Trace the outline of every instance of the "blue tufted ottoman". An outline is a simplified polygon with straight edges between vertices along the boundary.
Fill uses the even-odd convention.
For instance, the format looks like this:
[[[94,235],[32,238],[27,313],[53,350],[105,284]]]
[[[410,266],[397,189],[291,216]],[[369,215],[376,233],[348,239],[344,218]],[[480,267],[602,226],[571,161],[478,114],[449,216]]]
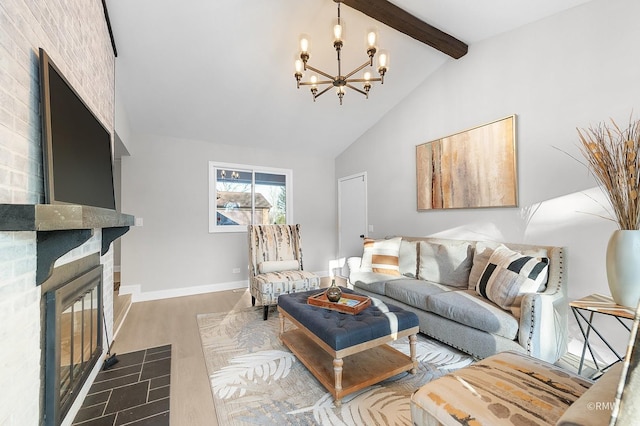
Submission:
[[[372,298],[372,305],[356,315],[347,314],[307,304],[307,298],[318,293],[318,289],[304,292],[279,295],[278,310],[280,314],[280,337],[283,342],[334,397],[336,406],[340,406],[342,397],[405,371],[415,374],[417,366],[415,353],[416,337],[418,330],[418,317],[413,313]],[[385,344],[403,337],[408,337],[410,342],[410,357]],[[288,320],[297,327],[285,331],[285,320]],[[342,288],[342,292],[353,293],[350,289]]]

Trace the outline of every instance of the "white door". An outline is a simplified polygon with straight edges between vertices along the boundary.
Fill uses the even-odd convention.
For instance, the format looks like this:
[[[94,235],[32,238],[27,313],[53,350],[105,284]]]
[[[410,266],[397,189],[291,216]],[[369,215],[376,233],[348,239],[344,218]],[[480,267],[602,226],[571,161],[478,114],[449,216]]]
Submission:
[[[363,239],[367,234],[367,191],[366,172],[338,179],[338,211],[339,241],[339,257],[343,259],[352,256],[361,256],[363,249]]]

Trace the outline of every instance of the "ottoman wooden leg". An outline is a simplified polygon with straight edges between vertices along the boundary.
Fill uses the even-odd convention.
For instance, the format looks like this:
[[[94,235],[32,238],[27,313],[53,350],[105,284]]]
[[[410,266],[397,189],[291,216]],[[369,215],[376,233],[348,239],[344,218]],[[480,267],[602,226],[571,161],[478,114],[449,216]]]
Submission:
[[[281,312],[279,317],[280,327],[280,336],[284,333],[285,329],[285,314],[284,316]]]
[[[343,361],[340,357],[333,360],[335,383],[334,389],[337,396],[342,390],[342,383]],[[341,407],[341,398],[335,397],[335,407]]]
[[[410,344],[410,357],[413,364],[413,368],[410,371],[411,374],[416,374],[417,372],[417,365],[416,348],[417,336],[414,334],[409,336]]]

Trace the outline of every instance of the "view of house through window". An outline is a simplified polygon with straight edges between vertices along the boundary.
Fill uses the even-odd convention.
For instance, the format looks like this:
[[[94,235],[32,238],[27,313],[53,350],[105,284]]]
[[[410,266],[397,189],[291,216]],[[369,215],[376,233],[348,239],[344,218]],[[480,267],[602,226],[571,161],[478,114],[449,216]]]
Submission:
[[[291,170],[284,170],[264,168],[253,166],[219,163],[210,163],[210,191],[209,224],[210,232],[226,232],[245,231],[248,224],[283,224],[291,222],[290,204],[289,200],[292,174]]]

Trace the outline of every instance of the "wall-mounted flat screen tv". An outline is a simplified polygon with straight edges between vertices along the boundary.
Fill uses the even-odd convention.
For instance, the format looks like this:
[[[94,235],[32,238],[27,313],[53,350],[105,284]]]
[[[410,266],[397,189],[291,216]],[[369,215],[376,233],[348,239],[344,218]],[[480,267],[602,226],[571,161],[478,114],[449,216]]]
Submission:
[[[45,189],[45,202],[53,204],[74,204],[105,208],[115,210],[112,149],[110,133],[90,110],[43,49],[40,49],[40,83],[42,139]]]

